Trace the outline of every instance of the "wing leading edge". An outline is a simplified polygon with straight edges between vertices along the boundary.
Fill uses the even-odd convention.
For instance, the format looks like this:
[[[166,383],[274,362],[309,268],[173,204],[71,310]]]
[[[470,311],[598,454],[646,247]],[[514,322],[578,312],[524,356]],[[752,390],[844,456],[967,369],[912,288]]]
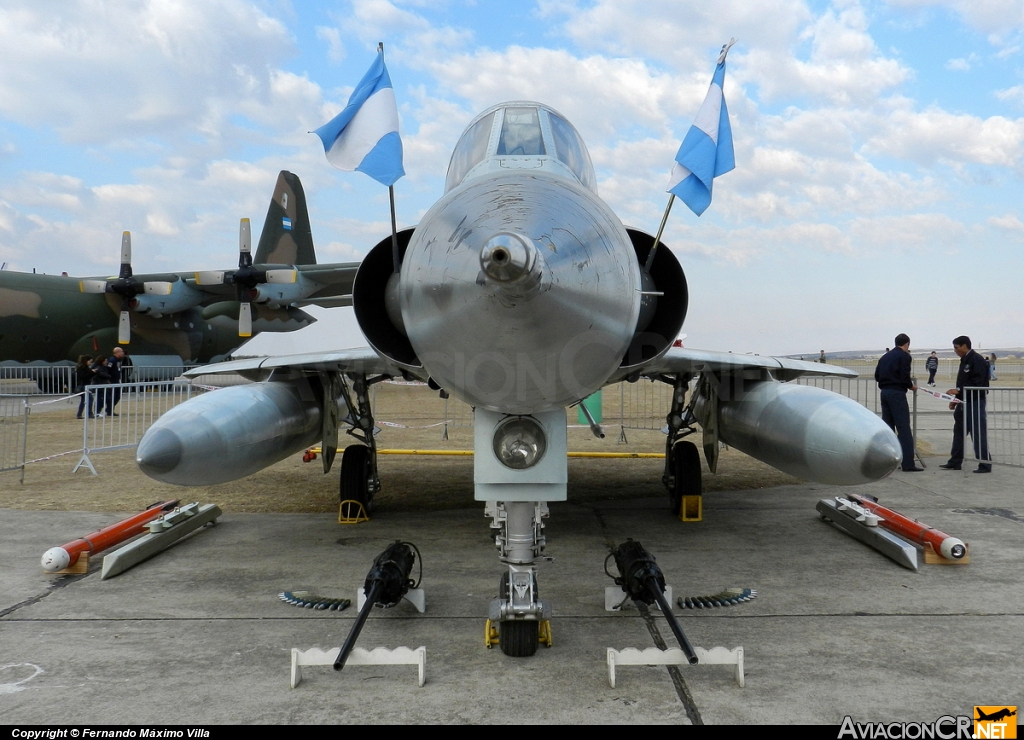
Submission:
[[[857,377],[857,373],[846,368],[812,362],[766,356],[751,355],[676,347],[672,347],[663,355],[645,366],[640,373],[645,376],[651,376],[668,373],[683,373],[696,374],[706,371],[725,374],[750,369],[766,369],[778,380],[787,381],[806,375],[816,376]]]

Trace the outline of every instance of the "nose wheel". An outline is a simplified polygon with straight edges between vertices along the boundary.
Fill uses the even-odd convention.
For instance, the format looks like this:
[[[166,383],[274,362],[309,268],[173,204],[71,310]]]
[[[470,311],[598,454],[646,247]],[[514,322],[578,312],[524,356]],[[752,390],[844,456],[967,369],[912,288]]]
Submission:
[[[501,605],[496,611],[492,608],[492,616],[522,611],[526,601],[537,611],[531,611],[527,618],[511,618],[496,620],[488,620],[485,629],[485,641],[488,649],[497,643],[503,653],[511,657],[528,657],[534,655],[539,643],[551,648],[552,642],[550,620],[545,618],[544,605],[537,597],[537,588],[535,574],[519,572],[517,580],[521,587],[509,589],[509,573],[503,574],[499,583],[499,593],[495,603]],[[520,606],[515,608],[517,601]]]

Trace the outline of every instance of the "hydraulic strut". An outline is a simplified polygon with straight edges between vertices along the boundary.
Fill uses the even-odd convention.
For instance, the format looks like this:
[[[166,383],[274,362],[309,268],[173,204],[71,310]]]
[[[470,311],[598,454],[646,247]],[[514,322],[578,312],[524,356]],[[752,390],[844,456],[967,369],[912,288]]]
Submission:
[[[334,669],[340,671],[344,666],[365,623],[371,609],[375,606],[386,608],[394,607],[408,592],[410,588],[417,588],[419,580],[415,584],[409,577],[418,552],[417,548],[410,543],[397,541],[392,544],[376,558],[368,574],[364,584],[365,601],[334,664]]]
[[[664,576],[654,557],[638,542],[630,538],[610,553],[608,558],[614,558],[619,575],[615,577],[608,573],[606,560],[606,572],[627,594],[635,603],[649,605],[656,601],[677,639],[684,654],[691,665],[698,664],[698,658],[691,644],[683,632],[664,593],[665,587]]]

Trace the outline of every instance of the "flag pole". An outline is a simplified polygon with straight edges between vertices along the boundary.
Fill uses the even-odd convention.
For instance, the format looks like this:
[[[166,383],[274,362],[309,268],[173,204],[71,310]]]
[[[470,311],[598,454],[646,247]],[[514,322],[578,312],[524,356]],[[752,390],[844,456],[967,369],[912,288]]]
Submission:
[[[665,210],[656,236],[645,265],[645,271],[649,273],[655,257],[655,253],[664,229],[673,203],[676,195],[673,192],[670,196]]]
[[[390,184],[389,189],[390,210],[392,231],[392,245],[393,271],[397,274],[400,270],[401,263],[397,236],[397,228],[396,213],[394,193],[394,187]],[[383,61],[384,55],[384,43],[379,41],[378,49]]]

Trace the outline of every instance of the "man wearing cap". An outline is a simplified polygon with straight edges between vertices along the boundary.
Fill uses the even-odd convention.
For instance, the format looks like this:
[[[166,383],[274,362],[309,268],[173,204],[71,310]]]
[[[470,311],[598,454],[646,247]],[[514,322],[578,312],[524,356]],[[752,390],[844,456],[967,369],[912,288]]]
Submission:
[[[915,447],[910,422],[910,412],[906,396],[907,390],[916,391],[917,387],[911,376],[912,359],[909,352],[910,338],[902,333],[895,337],[895,348],[883,355],[876,366],[875,379],[879,386],[883,421],[896,432],[903,452],[902,468],[903,472],[919,472],[923,470],[915,465]]]
[[[986,391],[973,391],[969,396],[964,393],[964,387],[989,387],[989,363],[984,357],[973,350],[968,336],[959,336],[953,340],[953,350],[961,359],[956,382],[957,387],[948,391],[950,395],[956,396],[961,402],[951,402],[949,406],[954,413],[954,426],[950,460],[939,468],[950,470],[960,470],[964,459],[964,447],[963,442],[965,413],[968,423],[968,434],[972,435],[975,457],[980,463],[973,473],[990,473],[992,469],[987,447]]]

